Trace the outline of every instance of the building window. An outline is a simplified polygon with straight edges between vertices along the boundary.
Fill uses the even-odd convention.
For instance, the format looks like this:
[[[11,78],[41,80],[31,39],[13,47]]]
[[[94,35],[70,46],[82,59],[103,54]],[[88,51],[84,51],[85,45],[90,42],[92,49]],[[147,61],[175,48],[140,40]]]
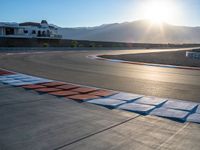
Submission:
[[[14,28],[5,28],[5,31],[6,35],[14,35]]]
[[[28,32],[28,30],[24,30],[24,33],[27,34]]]
[[[34,30],[33,29],[32,34],[36,34],[36,31]]]
[[[46,36],[46,32],[44,31],[42,31],[42,36]]]
[[[50,37],[50,32],[51,31],[47,30],[47,37]]]
[[[38,32],[37,36],[40,37],[41,35],[41,31],[38,31]]]

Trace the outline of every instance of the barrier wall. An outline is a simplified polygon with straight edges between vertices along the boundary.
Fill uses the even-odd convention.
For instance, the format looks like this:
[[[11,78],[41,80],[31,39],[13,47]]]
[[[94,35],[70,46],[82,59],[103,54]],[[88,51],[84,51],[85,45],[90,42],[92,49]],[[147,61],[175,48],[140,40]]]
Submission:
[[[186,57],[193,58],[191,59],[196,59],[200,60],[200,52],[188,52],[187,50],[186,55]]]
[[[168,48],[195,47],[200,47],[200,44],[162,44],[144,43],[131,43],[113,42],[95,41],[80,40],[62,39],[57,39],[29,38],[6,38],[0,37],[0,47],[96,47],[119,47],[138,48],[148,48],[146,49],[153,48]]]

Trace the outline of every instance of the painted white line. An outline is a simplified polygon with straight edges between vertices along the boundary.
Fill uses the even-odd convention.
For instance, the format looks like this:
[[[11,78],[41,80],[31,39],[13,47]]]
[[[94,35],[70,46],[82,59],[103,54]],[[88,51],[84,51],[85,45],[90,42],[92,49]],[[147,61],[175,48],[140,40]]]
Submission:
[[[99,60],[110,61],[108,62],[118,63],[122,63],[136,65],[152,66],[153,67],[169,68],[181,69],[192,70],[199,70],[200,72],[200,68],[199,67],[195,67],[181,66],[172,65],[158,64],[150,63],[138,62],[128,61],[117,59],[112,59],[102,58],[101,55],[89,55],[91,56],[87,56],[87,58]]]

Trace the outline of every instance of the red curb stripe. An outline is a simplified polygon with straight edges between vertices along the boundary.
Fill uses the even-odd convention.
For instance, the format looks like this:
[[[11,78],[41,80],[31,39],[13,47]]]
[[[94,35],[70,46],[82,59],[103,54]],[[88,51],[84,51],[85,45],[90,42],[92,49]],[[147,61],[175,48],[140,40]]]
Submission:
[[[13,72],[2,69],[0,69],[0,76],[7,75],[16,74]]]

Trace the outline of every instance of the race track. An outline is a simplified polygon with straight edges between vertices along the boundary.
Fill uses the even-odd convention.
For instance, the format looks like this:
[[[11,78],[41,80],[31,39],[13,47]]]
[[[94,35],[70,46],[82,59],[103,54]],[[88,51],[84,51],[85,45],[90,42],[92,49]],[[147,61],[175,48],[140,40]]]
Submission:
[[[196,70],[176,69],[170,68],[166,68],[147,66],[128,64],[117,63],[100,60],[96,60],[88,58],[89,55],[104,54],[138,53],[164,51],[162,50],[103,50],[99,51],[95,50],[81,51],[68,51],[63,52],[59,51],[48,51],[41,53],[34,52],[26,53],[0,53],[0,68],[8,69],[14,71],[48,78],[57,80],[64,81],[86,85],[121,91],[129,92],[151,96],[165,97],[184,100],[200,102],[200,71]]]

